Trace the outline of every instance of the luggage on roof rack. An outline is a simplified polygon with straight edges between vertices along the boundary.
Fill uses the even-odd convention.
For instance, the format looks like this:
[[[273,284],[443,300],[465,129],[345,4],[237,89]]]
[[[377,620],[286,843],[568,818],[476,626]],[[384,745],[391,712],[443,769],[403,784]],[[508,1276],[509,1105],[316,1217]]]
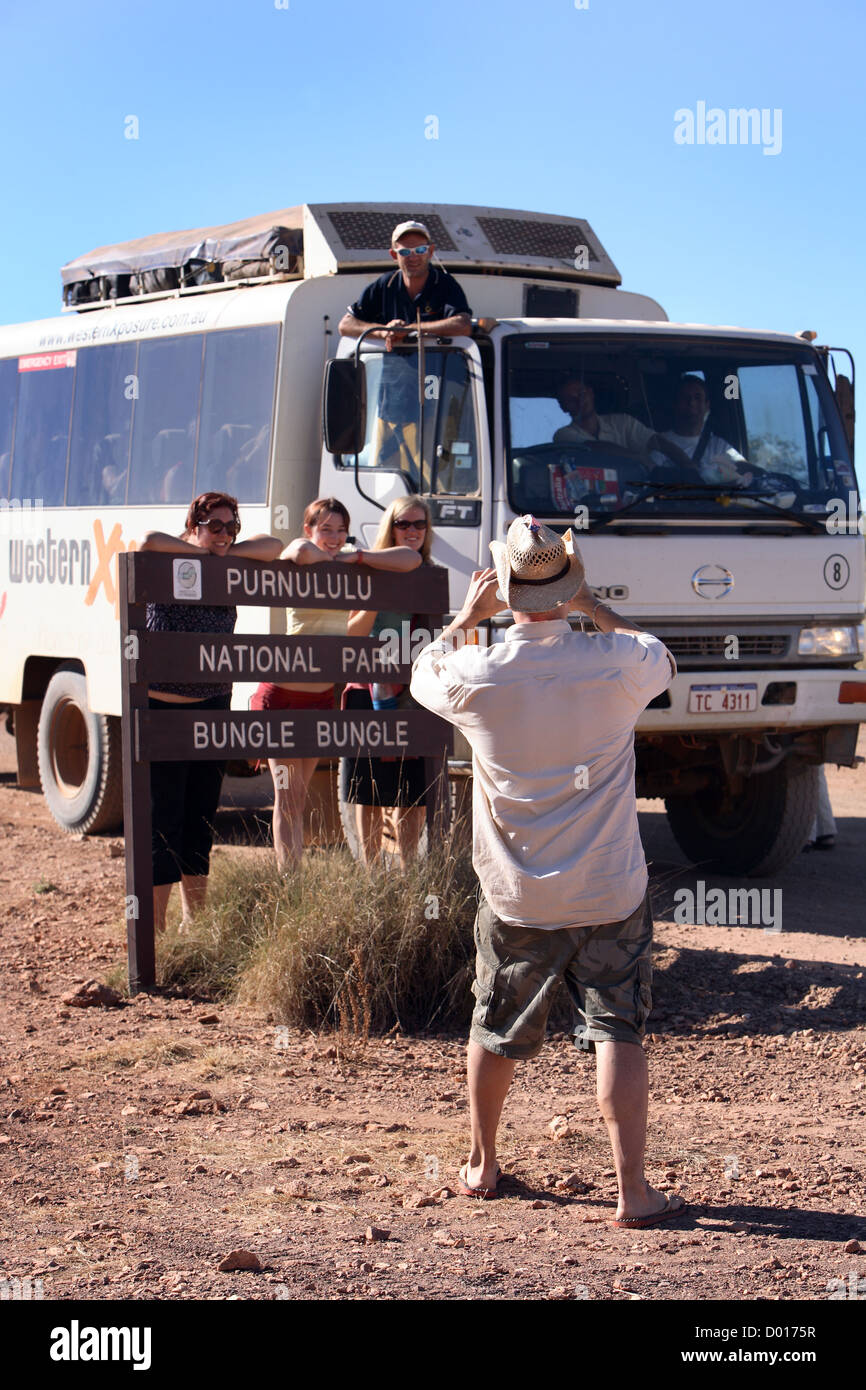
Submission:
[[[278,275],[298,275],[302,273],[303,248],[303,209],[299,206],[217,227],[160,234],[97,249],[62,266],[63,303],[71,307],[200,285]]]

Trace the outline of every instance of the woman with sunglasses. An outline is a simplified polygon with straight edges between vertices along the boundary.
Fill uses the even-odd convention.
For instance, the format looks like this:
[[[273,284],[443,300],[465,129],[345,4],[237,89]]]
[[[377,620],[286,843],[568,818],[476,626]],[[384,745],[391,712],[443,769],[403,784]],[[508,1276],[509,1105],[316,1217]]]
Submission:
[[[350,523],[349,512],[337,498],[317,498],[304,510],[303,535],[288,544],[279,558],[302,565],[326,562],[363,563],[377,569],[407,572],[422,563],[414,548],[400,540],[372,550],[345,549]],[[303,818],[308,789],[319,760],[315,757],[267,759],[274,781],[273,839],[279,870],[285,874],[298,864],[303,851]],[[252,698],[251,709],[311,709],[334,710],[334,684],[261,683]],[[347,635],[348,610],[304,608],[287,608],[287,635]]]
[[[341,798],[345,805],[354,805],[356,827],[364,861],[371,864],[381,853],[384,824],[386,815],[396,843],[398,858],[404,867],[416,852],[425,821],[425,767],[423,758],[360,757],[341,759]],[[420,563],[430,565],[433,536],[431,514],[427,503],[419,496],[409,494],[392,502],[383,516],[372,549],[381,551],[393,545],[407,545],[420,557]],[[401,649],[404,645],[403,634],[411,634],[415,624],[413,615],[405,612],[373,612],[357,610],[349,615],[348,632],[349,636],[379,636],[390,630],[399,633]],[[405,685],[376,685],[369,686],[347,685],[344,700],[346,708],[417,708]]]
[[[205,904],[214,822],[226,763],[193,760],[151,763],[152,844],[155,928],[163,931],[172,884],[179,881],[184,921]],[[240,523],[237,500],[228,494],[212,491],[201,494],[190,505],[182,537],[150,531],[137,547],[139,551],[222,556],[229,554],[272,562],[280,552],[282,541],[265,533],[236,544]],[[150,603],[146,610],[147,630],[232,633],[236,624],[236,607]],[[233,686],[162,681],[153,683],[148,690],[150,708],[229,709]]]

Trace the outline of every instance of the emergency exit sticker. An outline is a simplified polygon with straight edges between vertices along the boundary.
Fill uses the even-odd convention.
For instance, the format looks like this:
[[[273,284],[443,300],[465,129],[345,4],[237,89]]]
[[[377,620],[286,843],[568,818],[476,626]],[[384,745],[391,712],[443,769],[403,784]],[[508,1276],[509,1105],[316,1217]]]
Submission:
[[[201,561],[197,559],[180,558],[173,561],[173,594],[176,599],[183,600],[201,600]]]
[[[37,371],[74,367],[76,363],[76,350],[53,352],[23,356],[18,359],[18,372]]]

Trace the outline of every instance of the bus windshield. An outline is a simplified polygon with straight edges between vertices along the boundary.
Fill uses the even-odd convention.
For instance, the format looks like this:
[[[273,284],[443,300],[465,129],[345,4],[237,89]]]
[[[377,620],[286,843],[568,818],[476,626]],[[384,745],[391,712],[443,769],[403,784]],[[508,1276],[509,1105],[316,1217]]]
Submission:
[[[817,522],[825,516],[830,499],[844,498],[856,488],[848,448],[829,382],[810,350],[733,339],[559,336],[532,335],[509,338],[506,348],[507,485],[512,509],[557,518],[578,517],[583,521],[628,514],[631,519],[693,517],[755,518],[814,513]]]

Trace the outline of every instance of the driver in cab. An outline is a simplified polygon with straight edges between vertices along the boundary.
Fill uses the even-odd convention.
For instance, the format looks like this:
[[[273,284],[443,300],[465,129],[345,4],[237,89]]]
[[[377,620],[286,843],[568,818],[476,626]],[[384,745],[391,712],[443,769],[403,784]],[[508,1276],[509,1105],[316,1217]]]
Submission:
[[[557,401],[563,411],[571,416],[571,423],[558,429],[552,438],[555,444],[596,444],[612,446],[610,452],[617,450],[638,455],[648,467],[650,451],[659,451],[680,467],[690,468],[690,459],[675,443],[654,431],[627,413],[596,414],[594,388],[579,377],[573,377],[564,382],[557,393]]]
[[[666,431],[662,437],[676,444],[687,456],[689,461],[687,480],[696,479],[711,484],[731,483],[746,486],[753,482],[754,475],[745,458],[725,439],[713,433],[710,427],[710,405],[707,387],[703,379],[694,374],[687,374],[680,379],[674,403],[673,428]],[[656,455],[655,462],[664,466],[664,460]]]

